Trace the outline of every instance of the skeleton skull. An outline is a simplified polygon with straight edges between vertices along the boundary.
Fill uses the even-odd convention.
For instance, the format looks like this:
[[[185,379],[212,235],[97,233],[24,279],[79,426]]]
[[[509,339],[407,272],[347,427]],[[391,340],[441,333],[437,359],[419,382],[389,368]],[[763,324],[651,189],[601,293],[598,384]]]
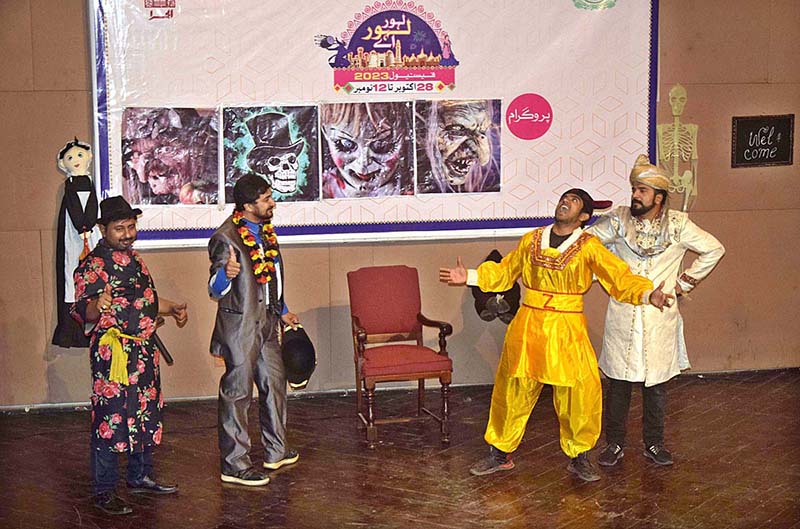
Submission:
[[[266,167],[272,182],[273,189],[279,193],[286,194],[295,192],[297,188],[297,172],[299,165],[297,157],[292,151],[281,155],[275,155],[270,157],[267,161]]]

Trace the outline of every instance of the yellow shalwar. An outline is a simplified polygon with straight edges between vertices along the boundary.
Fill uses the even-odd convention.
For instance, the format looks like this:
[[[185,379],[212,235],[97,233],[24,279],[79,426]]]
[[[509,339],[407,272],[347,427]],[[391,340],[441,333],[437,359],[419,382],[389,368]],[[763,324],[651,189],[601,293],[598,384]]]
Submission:
[[[583,295],[590,288],[594,275],[609,294],[620,302],[642,304],[654,286],[649,279],[632,274],[625,263],[606,249],[597,238],[578,229],[557,248],[549,248],[551,226],[536,229],[522,237],[516,249],[504,257],[500,263],[486,262],[468,273],[468,283],[488,292],[506,291],[521,277],[525,292],[518,312],[508,327],[496,376],[485,440],[503,452],[514,452],[522,440],[527,422],[544,384],[552,384],[554,406],[559,419],[561,449],[571,458],[594,447],[601,431],[602,393],[596,356],[588,336],[583,309]]]

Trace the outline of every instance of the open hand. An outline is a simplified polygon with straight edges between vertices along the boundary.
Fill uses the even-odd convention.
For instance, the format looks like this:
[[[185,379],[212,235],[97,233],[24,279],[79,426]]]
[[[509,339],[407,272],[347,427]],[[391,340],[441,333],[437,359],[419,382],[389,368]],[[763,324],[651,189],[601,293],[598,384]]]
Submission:
[[[440,268],[439,273],[439,280],[452,286],[466,285],[467,275],[467,270],[463,264],[460,255],[457,259],[457,263],[456,268]]]

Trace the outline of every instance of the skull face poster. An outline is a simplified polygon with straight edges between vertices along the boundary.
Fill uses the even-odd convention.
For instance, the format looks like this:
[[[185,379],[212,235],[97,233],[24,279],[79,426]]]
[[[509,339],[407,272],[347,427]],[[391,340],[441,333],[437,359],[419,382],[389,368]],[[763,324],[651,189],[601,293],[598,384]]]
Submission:
[[[322,138],[323,170],[322,180],[323,198],[352,198],[413,195],[413,145],[411,104],[407,102],[374,102],[370,103],[333,103],[320,105],[320,117]]]
[[[129,203],[141,205],[173,204],[214,204],[218,199],[218,116],[215,109],[191,108],[163,108],[125,108],[122,118],[122,193]]]
[[[223,109],[225,189],[226,203],[233,203],[233,186],[240,176],[248,172],[256,173],[271,182],[276,201],[311,201],[319,199],[319,184],[317,134],[317,108],[313,106],[265,106],[261,107],[229,107]]]
[[[475,100],[449,100],[419,101],[415,102],[417,155],[417,193],[455,193],[500,192],[500,99],[479,99]]]

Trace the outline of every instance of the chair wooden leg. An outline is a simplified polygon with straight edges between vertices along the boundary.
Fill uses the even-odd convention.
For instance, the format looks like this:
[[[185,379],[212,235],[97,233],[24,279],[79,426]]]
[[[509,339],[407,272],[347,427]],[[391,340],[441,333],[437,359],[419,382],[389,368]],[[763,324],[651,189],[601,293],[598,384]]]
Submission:
[[[441,407],[441,442],[447,444],[450,442],[449,435],[449,403],[450,383],[441,383],[441,390],[442,402]]]
[[[358,366],[356,366],[356,395],[357,413],[361,413],[363,408],[362,409],[363,404],[362,397],[362,385],[363,381],[359,375],[360,375],[358,371]]]
[[[375,425],[374,412],[374,386],[366,385],[367,421],[366,436],[368,448],[373,449],[375,448],[377,439],[377,429]]]
[[[425,388],[425,379],[418,379],[418,405],[417,416],[420,416],[422,413],[422,409],[424,406],[425,394],[424,396]]]

